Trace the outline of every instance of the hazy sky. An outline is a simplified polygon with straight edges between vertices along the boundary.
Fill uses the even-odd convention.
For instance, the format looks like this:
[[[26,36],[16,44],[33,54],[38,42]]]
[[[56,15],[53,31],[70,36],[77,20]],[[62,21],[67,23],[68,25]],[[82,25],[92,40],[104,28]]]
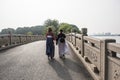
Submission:
[[[0,0],[0,30],[4,28],[8,28],[9,27],[14,28],[28,26],[28,27],[38,25],[43,25],[44,21],[48,19],[56,19],[61,22],[66,22],[68,23],[77,25],[80,28],[84,27],[88,28],[88,31],[91,35],[91,33],[108,32],[116,33],[120,33],[120,0]]]

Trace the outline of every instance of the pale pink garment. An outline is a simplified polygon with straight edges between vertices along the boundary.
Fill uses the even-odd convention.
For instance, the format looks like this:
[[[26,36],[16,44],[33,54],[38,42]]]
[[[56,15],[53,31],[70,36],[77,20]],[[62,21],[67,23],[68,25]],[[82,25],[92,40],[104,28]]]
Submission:
[[[65,43],[63,43],[59,42],[58,45],[59,52],[59,56],[63,56],[61,55],[65,54]]]

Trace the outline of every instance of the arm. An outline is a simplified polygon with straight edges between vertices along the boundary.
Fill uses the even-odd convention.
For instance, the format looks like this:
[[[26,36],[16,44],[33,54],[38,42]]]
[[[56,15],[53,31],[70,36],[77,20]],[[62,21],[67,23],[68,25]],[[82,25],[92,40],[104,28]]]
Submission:
[[[66,38],[66,35],[64,33],[64,38]]]
[[[56,46],[58,44],[59,36],[59,35],[58,33],[56,40]]]
[[[56,38],[54,34],[52,33],[53,40],[56,40]]]

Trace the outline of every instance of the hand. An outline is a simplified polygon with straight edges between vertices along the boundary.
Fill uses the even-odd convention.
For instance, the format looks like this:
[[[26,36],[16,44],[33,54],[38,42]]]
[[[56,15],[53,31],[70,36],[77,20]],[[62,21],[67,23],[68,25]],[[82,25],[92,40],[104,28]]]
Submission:
[[[58,43],[59,42],[56,42],[56,46]]]

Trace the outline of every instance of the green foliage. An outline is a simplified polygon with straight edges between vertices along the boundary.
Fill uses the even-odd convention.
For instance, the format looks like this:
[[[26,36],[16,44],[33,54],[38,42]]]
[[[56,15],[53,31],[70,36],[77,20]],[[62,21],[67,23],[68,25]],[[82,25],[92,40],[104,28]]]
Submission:
[[[75,25],[70,24],[66,23],[61,23],[59,26],[58,31],[62,30],[61,29],[66,33],[70,33],[71,31],[74,32],[80,33],[80,32],[79,28]]]
[[[55,20],[47,19],[44,23],[45,28],[46,27],[53,26],[56,28],[57,28],[59,24],[58,20],[53,19]]]
[[[7,29],[2,29],[1,34],[6,34],[13,33],[14,34],[15,33],[15,29],[11,28],[5,28]]]
[[[34,34],[30,31],[31,32],[27,32],[27,35],[32,35]]]
[[[81,33],[81,32],[77,26],[72,24],[70,24],[72,27],[72,32]]]
[[[40,25],[29,27],[18,27],[16,30],[12,28],[2,29],[1,34],[9,34],[10,32],[14,34],[18,34],[33,35],[42,35],[40,34],[45,35],[49,27],[51,27],[55,35],[57,35],[57,34],[61,28],[65,33],[70,33],[71,31],[74,32],[80,33],[80,32],[79,28],[75,25],[66,23],[60,23],[59,25],[59,21],[54,19],[54,20],[49,19],[45,21],[44,24],[45,25]]]
[[[38,35],[43,34],[45,27],[43,26],[34,26],[32,27],[31,27],[30,31],[33,32],[34,35]]]
[[[52,27],[53,30],[56,35],[57,33],[57,31],[59,24],[58,20],[53,19],[55,20],[47,19],[44,23],[45,28],[46,27]],[[45,32],[46,31],[47,31],[48,28],[46,28]]]
[[[20,27],[16,29],[16,34],[27,34],[28,32],[32,32],[33,35],[38,35],[43,34],[44,30],[45,27],[43,26],[33,26],[31,27],[24,27],[22,28]]]
[[[26,33],[30,31],[30,27],[24,27],[22,28],[20,27],[16,29],[16,34],[28,34]]]
[[[72,26],[71,26],[67,23],[62,23],[59,25],[58,32],[62,29],[65,33],[69,33],[70,29],[71,31]]]

